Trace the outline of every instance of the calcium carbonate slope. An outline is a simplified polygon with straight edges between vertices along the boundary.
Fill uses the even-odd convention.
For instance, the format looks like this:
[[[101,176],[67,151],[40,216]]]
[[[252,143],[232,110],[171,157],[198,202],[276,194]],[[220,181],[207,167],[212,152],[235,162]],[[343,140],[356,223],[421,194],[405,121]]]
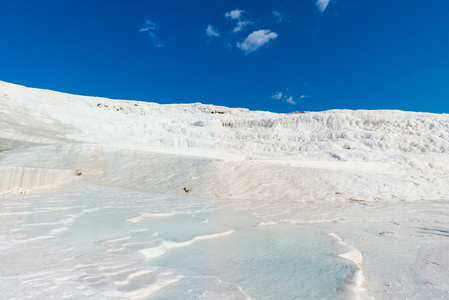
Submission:
[[[340,110],[279,114],[195,103],[163,105],[151,103],[79,96],[31,88],[0,82],[0,192],[4,194],[31,193],[39,186],[49,188],[49,195],[60,200],[61,194],[51,194],[51,188],[76,180],[93,190],[92,194],[101,197],[103,188],[107,195],[116,188],[184,199],[212,199],[225,203],[237,211],[248,211],[260,221],[258,227],[291,224],[305,226],[330,234],[349,248],[347,253],[357,253],[357,260],[343,253],[340,257],[349,258],[357,267],[357,271],[341,290],[347,299],[374,296],[381,298],[440,297],[449,293],[447,269],[449,265],[442,255],[447,246],[446,241],[449,223],[449,119],[447,115],[397,111],[358,111]],[[107,295],[119,295],[137,299],[140,292],[151,294],[182,279],[170,276],[168,280],[126,294],[107,291]],[[149,215],[143,212],[128,219],[144,219]],[[9,224],[0,225],[8,238]],[[37,236],[36,240],[52,238],[53,230],[50,235]],[[15,216],[16,208],[12,208],[5,216]],[[57,231],[70,230],[68,226],[52,229]],[[21,277],[12,277],[11,282],[22,281]],[[12,247],[21,248],[21,239]]]

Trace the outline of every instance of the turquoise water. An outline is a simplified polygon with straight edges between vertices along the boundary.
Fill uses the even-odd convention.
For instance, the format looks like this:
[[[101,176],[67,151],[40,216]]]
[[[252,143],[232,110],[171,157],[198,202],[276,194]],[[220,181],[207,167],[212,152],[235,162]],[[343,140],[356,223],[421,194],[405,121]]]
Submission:
[[[16,292],[24,297],[39,298],[56,297],[70,299],[246,299],[250,297],[254,299],[332,299],[339,296],[339,289],[350,281],[356,269],[354,263],[336,256],[345,251],[326,233],[295,225],[279,225],[259,226],[260,220],[254,216],[257,208],[238,210],[224,202],[188,197],[172,197],[83,184],[78,184],[49,194],[44,191],[28,195],[10,196],[2,202],[4,214],[0,222],[0,240],[5,241],[0,249],[0,265],[4,271],[0,278],[0,289],[13,298]],[[146,255],[148,249],[156,249],[158,255]]]
[[[212,239],[197,241],[189,246],[170,249],[167,253],[159,257],[149,259],[149,263],[159,266],[177,270],[186,276],[167,295],[161,294],[158,299],[170,299],[174,293],[188,293],[192,299],[203,294],[209,278],[218,278],[222,281],[237,284],[246,294],[255,299],[311,299],[334,298],[338,295],[338,289],[350,279],[356,270],[355,265],[348,261],[335,257],[339,250],[329,236],[316,231],[291,225],[276,225],[272,226],[240,228],[228,235]],[[180,225],[175,218],[168,218],[165,221]]]

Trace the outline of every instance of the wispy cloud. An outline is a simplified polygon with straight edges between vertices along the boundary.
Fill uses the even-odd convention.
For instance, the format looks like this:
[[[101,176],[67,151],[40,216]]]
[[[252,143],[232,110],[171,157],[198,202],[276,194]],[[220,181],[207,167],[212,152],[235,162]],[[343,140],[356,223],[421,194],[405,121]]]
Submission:
[[[237,10],[233,10],[229,12],[227,12],[225,13],[225,17],[228,18],[235,20],[240,20],[241,17],[244,12],[243,10],[235,9]]]
[[[236,33],[244,30],[246,26],[253,24],[253,22],[249,20],[247,20],[243,18],[243,13],[244,15],[245,11],[237,9],[225,13],[225,17],[233,21],[237,21],[236,25],[233,30],[234,33]]]
[[[165,43],[158,41],[154,41],[153,43],[154,47],[160,48],[165,46]]]
[[[272,14],[277,20],[278,23],[282,22],[284,18],[284,14],[282,12],[278,11],[273,11]]]
[[[206,29],[206,34],[207,36],[212,38],[216,37],[220,37],[221,35],[213,26],[209,24]]]
[[[147,32],[151,37],[156,38],[154,31],[157,31],[159,28],[155,23],[150,20],[146,19],[146,20],[142,28],[139,29],[140,32]]]
[[[156,34],[154,34],[154,31],[158,30],[160,28],[155,24],[157,23],[151,22],[153,21],[147,19],[146,21],[145,19],[145,24],[143,24],[142,28],[139,29],[140,32],[148,32],[148,34],[152,37],[156,37]]]
[[[237,47],[241,49],[246,55],[252,52],[256,51],[263,46],[266,45],[272,40],[276,39],[279,36],[274,32],[269,31],[271,30],[260,30],[252,32],[249,36],[248,34],[247,38],[241,43],[237,43]]]
[[[156,47],[163,47],[166,45],[158,39],[158,37],[155,32],[158,30],[159,30],[159,26],[155,25],[157,24],[148,19],[147,18],[143,26],[139,30],[139,32],[145,32],[149,35],[153,42],[153,45]]]
[[[316,0],[316,4],[321,12],[324,12],[328,5],[330,1],[331,0]]]
[[[253,24],[253,22],[251,21],[238,21],[236,26],[233,30],[233,32],[238,32],[243,31],[246,26]]]
[[[309,98],[311,96],[306,95],[302,95],[296,98],[292,96],[284,94],[284,93],[278,91],[273,95],[271,97],[272,99],[277,100],[281,100],[285,102],[290,104],[295,105],[301,100],[305,98]]]
[[[270,97],[273,99],[278,100],[282,99],[283,93],[281,92],[276,92],[275,94]]]
[[[290,97],[288,97],[285,101],[290,104],[295,105],[296,103],[296,102],[291,95]]]

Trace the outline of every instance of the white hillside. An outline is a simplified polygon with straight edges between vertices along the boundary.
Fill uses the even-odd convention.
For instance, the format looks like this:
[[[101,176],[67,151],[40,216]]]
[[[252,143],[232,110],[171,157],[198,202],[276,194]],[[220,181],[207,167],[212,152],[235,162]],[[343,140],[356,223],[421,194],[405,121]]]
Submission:
[[[109,155],[118,156],[125,151],[149,155],[147,151],[204,157],[264,161],[272,164],[268,172],[278,168],[285,169],[290,167],[292,172],[302,172],[297,166],[320,170],[328,169],[330,173],[355,170],[365,176],[367,171],[375,171],[367,176],[379,177],[372,185],[373,190],[353,185],[347,175],[341,185],[343,190],[349,189],[353,197],[375,198],[386,197],[413,200],[428,198],[435,200],[446,198],[447,187],[444,183],[449,170],[449,117],[445,115],[396,111],[343,111],[309,112],[297,114],[278,114],[197,104],[162,105],[135,101],[122,101],[70,95],[51,91],[32,89],[0,82],[0,126],[3,149],[21,147],[27,143],[33,143],[33,154],[28,161],[17,161],[16,155],[10,155],[3,163],[7,165],[51,168],[80,169],[88,175],[92,164],[85,166],[86,161],[93,160],[96,154],[100,160]],[[281,191],[274,191],[270,176],[251,169],[260,167],[255,163],[238,164],[248,169],[244,176],[249,190],[261,190],[266,185],[268,190],[262,193],[285,194],[284,184],[293,187],[292,197],[297,194],[296,187],[309,186],[309,177],[303,178],[299,173],[293,177],[280,173],[278,187]],[[134,170],[129,166],[135,164],[152,168],[151,160],[128,162],[128,166],[104,165],[134,182],[135,178],[124,175]],[[329,181],[320,176],[324,182],[320,189],[334,185],[343,178],[338,175],[332,175]],[[216,176],[222,180],[229,177],[232,182],[221,182],[220,186],[234,185],[238,177],[238,173],[231,176]],[[214,172],[225,172],[226,166]],[[37,149],[35,144],[47,144]],[[36,155],[42,155],[39,160],[34,159]],[[202,178],[196,185],[201,187]],[[204,188],[213,187],[207,183]],[[214,185],[213,190],[221,190]],[[385,178],[386,172],[391,177]]]
[[[0,81],[0,242],[0,269],[10,270],[0,274],[0,293],[20,285],[23,298],[48,298],[55,297],[99,299],[173,299],[188,293],[191,299],[381,298],[404,299],[408,297],[443,299],[449,295],[449,263],[442,253],[448,248],[449,220],[449,115],[396,111],[353,111],[341,110],[279,114],[200,104],[161,104],[80,96],[23,87]],[[50,271],[40,272],[44,264]]]
[[[306,156],[316,156],[318,151],[327,160],[339,159],[344,160],[368,160],[373,155],[386,155],[391,156],[391,152],[418,153],[449,153],[449,118],[445,115],[396,111],[344,111],[310,112],[299,114],[276,114],[265,112],[251,112],[245,109],[233,109],[208,105],[192,104],[163,105],[133,101],[120,101],[101,98],[75,96],[49,91],[26,88],[1,82],[2,126],[10,130],[3,132],[1,136],[18,139],[21,134],[24,140],[41,143],[48,139],[84,142],[116,144],[125,143],[135,146],[172,146],[223,149],[249,156],[259,156],[270,157],[283,155]]]

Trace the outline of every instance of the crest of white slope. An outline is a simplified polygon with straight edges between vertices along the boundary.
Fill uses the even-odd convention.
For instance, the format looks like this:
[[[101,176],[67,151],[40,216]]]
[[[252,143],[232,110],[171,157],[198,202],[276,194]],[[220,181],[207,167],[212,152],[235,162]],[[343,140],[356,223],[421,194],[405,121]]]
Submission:
[[[127,146],[179,147],[223,150],[249,157],[278,158],[287,156],[302,159],[311,157],[321,160],[350,160],[354,161],[381,160],[386,156],[393,157],[399,153],[449,153],[449,117],[445,115],[397,111],[361,111],[338,110],[289,114],[280,114],[199,104],[180,104],[162,105],[146,102],[113,100],[102,98],[78,96],[45,90],[34,89],[6,83],[0,81],[0,125],[2,138],[40,143],[88,143]]]

